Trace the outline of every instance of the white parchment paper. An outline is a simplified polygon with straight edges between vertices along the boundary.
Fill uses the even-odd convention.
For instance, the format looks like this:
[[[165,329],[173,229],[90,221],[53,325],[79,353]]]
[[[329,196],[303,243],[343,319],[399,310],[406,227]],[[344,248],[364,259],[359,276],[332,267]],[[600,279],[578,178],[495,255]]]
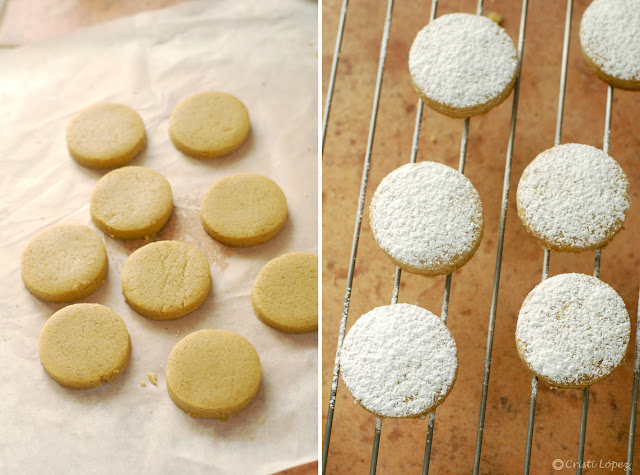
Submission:
[[[0,286],[0,473],[268,473],[317,459],[317,334],[284,335],[261,323],[253,314],[249,297],[253,281],[264,264],[287,251],[317,252],[318,168],[317,151],[317,2],[302,0],[263,0],[259,2],[221,0],[186,3],[169,9],[149,12],[11,51],[0,51],[0,237],[1,247]],[[37,349],[38,335],[47,318],[64,305],[41,302],[27,292],[20,277],[20,254],[30,236],[55,223],[82,223],[94,229],[89,213],[89,198],[95,182],[107,172],[84,168],[70,159],[65,142],[65,126],[75,111],[98,101],[122,102],[138,111],[146,124],[148,149],[130,164],[156,169],[170,181],[174,195],[174,214],[157,239],[181,239],[201,248],[209,259],[213,281],[212,293],[200,309],[180,319],[164,322],[148,320],[127,307],[121,292],[119,273],[128,255],[145,243],[115,241],[102,233],[110,261],[107,281],[85,301],[111,306],[125,321],[132,339],[132,357],[125,374],[98,388],[86,391],[66,389],[50,379],[40,364]],[[183,336],[203,328],[225,328],[241,334],[253,344],[262,360],[263,382],[255,402],[228,422],[191,418],[175,406],[167,394],[164,375],[168,353]],[[215,242],[203,230],[198,216],[201,194],[217,179],[236,172],[254,172],[270,177],[281,186],[288,200],[289,218],[282,232],[268,244],[246,249],[231,248]],[[209,161],[187,158],[173,147],[167,133],[170,112],[183,97],[204,90],[220,90],[237,96],[248,106],[252,131],[246,143],[230,156]],[[147,371],[159,374],[157,387],[147,381]]]

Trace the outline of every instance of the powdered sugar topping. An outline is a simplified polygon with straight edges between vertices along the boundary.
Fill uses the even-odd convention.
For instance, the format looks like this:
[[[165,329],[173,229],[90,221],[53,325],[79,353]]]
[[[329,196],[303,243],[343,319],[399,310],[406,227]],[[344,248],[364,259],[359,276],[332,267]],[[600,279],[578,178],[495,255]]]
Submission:
[[[608,376],[621,362],[625,354],[630,334],[630,320],[622,298],[607,284],[594,277],[582,274],[560,274],[544,281],[533,289],[526,298],[519,313],[516,331],[516,342],[522,358],[532,371],[550,383],[562,387],[582,387]]]
[[[516,50],[512,41],[505,31],[493,21],[485,17],[461,13],[456,13],[442,16],[432,21],[418,33],[411,47],[409,55],[409,69],[415,85],[431,100],[456,108],[468,108],[487,103],[496,98],[510,85],[516,73],[517,65]]]
[[[375,308],[358,319],[345,338],[340,357],[342,376],[347,388],[356,401],[366,409],[383,417],[400,418],[417,417],[423,415],[443,401],[455,382],[458,362],[456,345],[449,331],[436,315],[423,308],[408,304],[396,304]]]

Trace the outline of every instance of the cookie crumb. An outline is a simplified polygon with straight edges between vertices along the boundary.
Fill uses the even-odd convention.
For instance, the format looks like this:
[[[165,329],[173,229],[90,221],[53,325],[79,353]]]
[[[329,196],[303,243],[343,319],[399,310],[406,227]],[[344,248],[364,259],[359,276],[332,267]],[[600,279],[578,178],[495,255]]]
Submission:
[[[261,416],[260,417],[258,421],[259,424],[263,424],[265,420],[265,416],[263,415]]]
[[[176,336],[180,335],[180,331],[178,328],[176,331]]]
[[[150,383],[157,386],[157,373],[149,372],[147,374]]]
[[[146,383],[145,381],[141,381],[140,384],[141,387],[146,387]]]
[[[492,11],[487,14],[487,17],[496,23],[500,25],[503,21],[503,16],[499,13],[495,11]]]
[[[249,436],[249,440],[252,441],[256,438],[253,436]]]

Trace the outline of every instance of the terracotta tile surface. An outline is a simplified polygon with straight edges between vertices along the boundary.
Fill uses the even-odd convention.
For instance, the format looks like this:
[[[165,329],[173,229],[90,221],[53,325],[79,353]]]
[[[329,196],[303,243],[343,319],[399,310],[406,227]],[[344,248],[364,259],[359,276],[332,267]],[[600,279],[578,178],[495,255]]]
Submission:
[[[517,314],[526,294],[540,281],[543,249],[525,230],[515,213],[515,189],[524,168],[538,153],[553,146],[555,130],[566,2],[539,0],[529,7],[511,185],[480,473],[509,474],[522,472],[528,415],[531,375],[519,359],[513,342]],[[350,0],[323,160],[323,431],[326,414],[370,118],[381,38],[387,1]],[[485,211],[485,235],[475,258],[453,275],[448,322],[459,350],[459,375],[449,398],[438,408],[431,459],[431,473],[470,473],[473,463],[497,245],[503,177],[513,96],[484,116],[471,119],[466,174],[479,191]],[[415,34],[428,22],[430,1],[395,1],[362,227],[347,327],[370,308],[390,303],[395,268],[375,244],[369,227],[368,206],[376,186],[386,174],[409,161],[417,101],[408,73],[407,58]],[[610,154],[621,164],[632,184],[632,206],[624,229],[602,253],[601,279],[613,286],[624,299],[635,329],[640,271],[640,128],[640,92],[614,91]],[[612,376],[591,388],[584,460],[596,465],[584,473],[612,473],[598,464],[625,463],[633,374],[633,349],[635,330],[624,363]],[[602,147],[607,86],[590,73],[582,57],[578,37],[579,22],[589,0],[578,0],[574,3],[562,142],[580,142]],[[553,471],[552,460],[559,459],[571,467],[577,457],[582,391],[556,391],[541,383],[539,387],[530,473],[568,473],[576,470]],[[376,418],[356,405],[340,380],[335,411],[327,473],[365,473],[369,467]],[[384,420],[377,468],[380,473],[420,473],[427,430],[426,420]],[[435,160],[457,168],[463,120],[446,118],[425,107],[418,160]],[[403,273],[399,301],[420,305],[440,315],[445,277],[432,279]],[[323,95],[326,91],[342,1],[323,1]],[[565,272],[592,273],[594,252],[579,254],[551,254],[550,276]],[[516,42],[520,19],[520,1],[486,0],[484,12],[497,11],[505,18],[502,25]],[[442,0],[437,15],[458,11],[474,13],[476,5],[472,0]],[[640,440],[636,440],[636,454],[640,453]]]

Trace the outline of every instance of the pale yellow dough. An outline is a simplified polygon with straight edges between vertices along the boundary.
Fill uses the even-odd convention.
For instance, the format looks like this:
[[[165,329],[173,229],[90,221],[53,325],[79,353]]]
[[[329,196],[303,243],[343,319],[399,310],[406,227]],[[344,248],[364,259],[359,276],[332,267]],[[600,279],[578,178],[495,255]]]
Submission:
[[[214,158],[226,155],[238,148],[247,138],[250,126],[248,112],[244,104],[234,96],[222,92],[208,91],[189,96],[176,106],[170,117],[169,130],[170,137],[176,148],[187,155],[197,158]]]
[[[265,265],[259,274],[254,284],[251,295],[254,311],[260,320],[278,330],[288,333],[303,333],[317,331],[318,325],[318,259],[316,255],[304,252],[296,252],[286,254],[274,259]]]
[[[124,165],[133,159],[146,147],[146,136],[143,122],[139,114],[129,107],[120,104],[108,103],[98,103],[81,110],[72,118],[67,127],[66,134],[67,145],[72,158],[82,165],[92,168],[112,168]]]
[[[284,194],[278,185],[269,178],[256,174],[246,173],[228,176],[217,181],[206,191],[202,199],[200,215],[205,231],[215,239],[230,246],[245,247],[261,244],[268,241],[277,235],[284,226],[287,218],[287,204]]]
[[[122,289],[127,302],[135,311],[148,318],[156,320],[166,320],[178,318],[195,310],[203,304],[209,294],[211,286],[211,278],[209,264],[204,254],[195,247],[180,241],[159,241],[142,247],[129,256],[122,269],[121,278]]]
[[[73,302],[83,299],[98,289],[104,281],[108,268],[108,261],[104,243],[98,234],[85,226],[77,224],[60,224],[45,229],[36,234],[28,243],[24,249],[21,258],[21,271],[23,280],[28,290],[39,299],[51,302]]]
[[[144,167],[130,166],[115,170],[102,177],[96,184],[93,190],[90,203],[91,216],[96,226],[113,238],[128,240],[149,238],[159,232],[169,219],[173,207],[171,186],[165,177],[156,171]]]
[[[190,334],[178,342],[170,354],[167,365],[166,378],[167,389],[172,400],[178,407],[193,417],[228,419],[249,405],[257,395],[261,380],[261,368],[258,354],[250,342],[238,334],[225,330],[204,329]]]
[[[109,308],[98,304],[83,303],[64,307],[49,318],[41,331],[38,346],[40,359],[47,373],[62,386],[78,389],[89,389],[114,379],[124,371],[129,361],[131,350],[130,336],[124,323],[118,314]]]

